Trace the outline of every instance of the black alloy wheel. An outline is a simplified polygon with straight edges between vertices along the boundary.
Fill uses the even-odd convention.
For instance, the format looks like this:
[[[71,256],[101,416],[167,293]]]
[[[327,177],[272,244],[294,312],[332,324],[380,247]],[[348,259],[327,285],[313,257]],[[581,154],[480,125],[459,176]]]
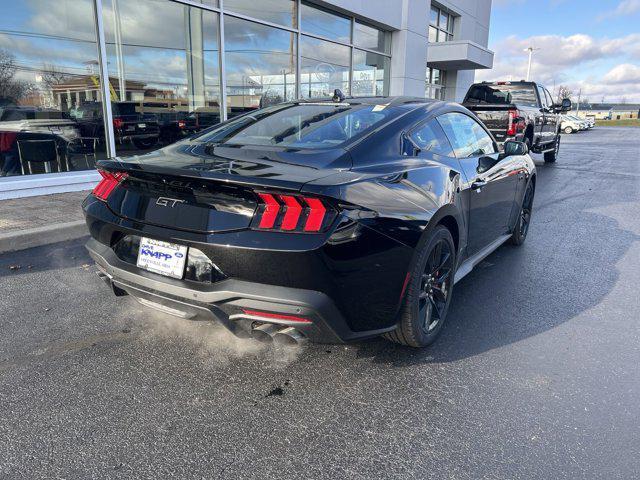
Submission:
[[[520,212],[510,240],[511,243],[518,246],[523,244],[526,238],[529,228],[531,219],[534,195],[535,191],[534,186],[532,181],[530,181],[527,187],[524,195]]]
[[[401,309],[399,323],[395,330],[384,335],[387,339],[397,343],[414,347],[424,347],[434,342],[440,332],[445,322],[451,298],[455,272],[455,247],[451,234],[446,227],[438,225],[422,250],[411,275],[403,305]]]
[[[436,328],[440,322],[445,320],[446,309],[450,284],[453,276],[452,253],[448,244],[443,238],[436,243],[433,249],[421,278],[419,297],[419,313],[423,330],[428,334]]]

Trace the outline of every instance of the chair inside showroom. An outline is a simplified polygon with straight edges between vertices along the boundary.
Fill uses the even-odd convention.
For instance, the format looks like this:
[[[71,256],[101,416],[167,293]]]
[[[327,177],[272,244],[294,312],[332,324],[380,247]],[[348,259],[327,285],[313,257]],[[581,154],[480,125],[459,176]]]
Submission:
[[[95,166],[98,139],[94,137],[80,137],[72,140],[67,146],[67,165],[70,159],[75,168],[74,157],[77,156],[83,157],[88,170],[92,168],[89,163],[89,157]],[[68,164],[67,167],[69,169]]]
[[[45,173],[50,173],[54,171],[54,166],[56,171],[61,171],[60,158],[56,142],[51,139],[45,139],[41,140],[17,140],[19,158],[23,175],[27,173],[34,174],[34,165],[38,171],[37,165],[42,165]]]

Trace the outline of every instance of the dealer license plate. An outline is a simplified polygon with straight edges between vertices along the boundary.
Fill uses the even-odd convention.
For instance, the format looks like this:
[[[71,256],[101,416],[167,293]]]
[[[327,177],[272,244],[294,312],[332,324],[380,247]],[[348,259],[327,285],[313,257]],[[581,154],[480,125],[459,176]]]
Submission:
[[[183,278],[185,264],[187,253],[187,247],[180,245],[148,238],[142,237],[140,243],[137,262],[137,266],[146,270],[156,273],[174,278]]]

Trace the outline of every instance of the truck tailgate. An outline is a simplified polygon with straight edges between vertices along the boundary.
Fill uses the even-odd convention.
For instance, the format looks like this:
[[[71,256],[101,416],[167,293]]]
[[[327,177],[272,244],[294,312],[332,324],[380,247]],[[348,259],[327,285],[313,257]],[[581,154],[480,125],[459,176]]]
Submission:
[[[509,108],[504,105],[495,105],[497,106],[485,105],[480,106],[464,105],[475,113],[477,117],[481,120],[494,136],[498,142],[502,142],[506,139],[509,126]],[[511,108],[513,111],[516,108]]]

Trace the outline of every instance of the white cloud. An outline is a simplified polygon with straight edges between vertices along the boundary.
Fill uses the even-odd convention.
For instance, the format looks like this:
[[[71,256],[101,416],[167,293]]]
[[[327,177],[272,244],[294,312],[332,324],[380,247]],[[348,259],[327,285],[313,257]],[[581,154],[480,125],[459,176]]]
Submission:
[[[604,81],[610,84],[631,84],[640,85],[640,66],[632,64],[626,63],[618,65],[609,71],[603,78]]]
[[[640,0],[622,0],[614,9],[610,11],[599,16],[599,20],[612,17],[620,17],[626,15],[632,15],[636,13],[640,12]]]
[[[634,63],[635,58],[640,59],[640,34],[636,33],[617,38],[597,38],[584,34],[578,34],[566,36],[556,35],[547,35],[524,38],[510,36],[491,46],[495,53],[494,69],[477,71],[477,80],[518,80],[526,77],[528,53],[524,51],[529,45],[539,49],[533,55],[531,78],[545,85],[551,90],[561,84],[567,85],[577,93],[580,89],[589,96],[591,101],[601,101],[603,96],[610,101],[619,101],[623,96],[629,101],[640,101],[640,63]],[[620,59],[620,63],[605,74],[596,72],[597,62],[608,61],[612,59]]]

